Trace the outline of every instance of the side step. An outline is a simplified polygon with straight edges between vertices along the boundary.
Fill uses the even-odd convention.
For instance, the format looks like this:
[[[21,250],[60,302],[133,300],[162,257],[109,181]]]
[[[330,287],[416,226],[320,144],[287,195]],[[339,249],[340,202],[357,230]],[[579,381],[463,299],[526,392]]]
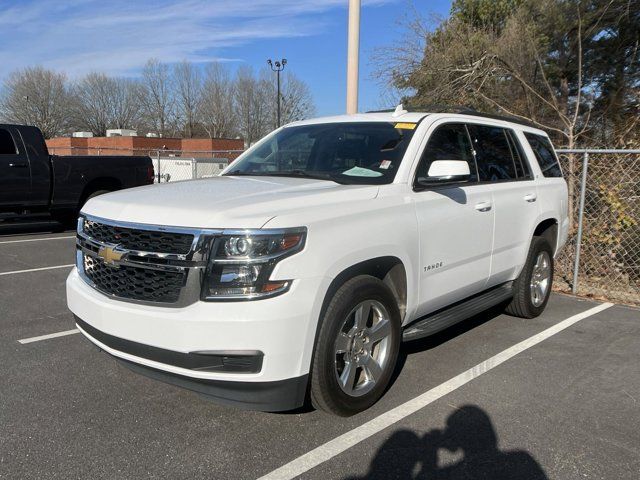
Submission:
[[[442,330],[463,320],[467,319],[492,307],[513,296],[513,282],[508,282],[501,285],[440,310],[415,321],[406,327],[403,333],[403,341],[408,341],[417,339],[432,335]]]

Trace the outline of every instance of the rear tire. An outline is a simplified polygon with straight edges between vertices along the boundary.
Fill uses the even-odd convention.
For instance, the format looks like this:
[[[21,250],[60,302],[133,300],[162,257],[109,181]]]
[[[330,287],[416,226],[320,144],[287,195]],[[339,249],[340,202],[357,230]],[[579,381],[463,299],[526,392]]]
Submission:
[[[533,318],[538,316],[544,311],[550,295],[554,273],[553,250],[547,239],[543,237],[533,237],[525,264],[521,273],[514,283],[514,295],[512,301],[506,308],[506,313],[513,316],[524,318]]]
[[[350,416],[369,408],[383,395],[391,379],[397,361],[401,337],[401,320],[397,303],[390,289],[378,278],[363,275],[354,278],[344,283],[333,296],[322,319],[312,367],[310,394],[313,407],[340,416]]]

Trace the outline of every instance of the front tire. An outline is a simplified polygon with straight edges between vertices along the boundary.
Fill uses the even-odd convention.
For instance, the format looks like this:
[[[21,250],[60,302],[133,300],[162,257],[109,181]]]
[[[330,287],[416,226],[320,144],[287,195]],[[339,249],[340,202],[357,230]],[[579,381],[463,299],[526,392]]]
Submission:
[[[548,301],[551,291],[554,271],[553,250],[547,239],[543,237],[533,237],[526,262],[520,275],[514,283],[514,296],[505,313],[522,318],[533,318],[539,316],[544,310]]]
[[[323,316],[312,367],[310,396],[313,406],[318,409],[341,416],[353,415],[370,407],[383,395],[390,381],[397,361],[401,337],[401,320],[397,303],[390,289],[378,278],[362,275],[345,282],[333,296]]]

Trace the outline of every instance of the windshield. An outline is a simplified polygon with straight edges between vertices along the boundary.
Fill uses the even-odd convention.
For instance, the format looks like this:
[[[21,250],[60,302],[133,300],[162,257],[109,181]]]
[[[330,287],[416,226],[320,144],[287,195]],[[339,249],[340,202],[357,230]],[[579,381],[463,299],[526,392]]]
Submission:
[[[345,184],[385,184],[393,181],[407,147],[413,135],[416,124],[410,123],[364,122],[330,123],[287,127],[270,136],[248,151],[232,164],[224,175],[296,176],[325,179]]]

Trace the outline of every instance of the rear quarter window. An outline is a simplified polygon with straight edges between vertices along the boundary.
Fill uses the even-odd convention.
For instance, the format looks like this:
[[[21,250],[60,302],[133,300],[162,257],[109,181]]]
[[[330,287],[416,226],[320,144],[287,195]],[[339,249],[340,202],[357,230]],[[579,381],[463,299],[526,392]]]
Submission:
[[[524,132],[524,135],[532,149],[540,167],[544,177],[562,177],[562,171],[554,151],[551,143],[547,137],[531,133]]]

